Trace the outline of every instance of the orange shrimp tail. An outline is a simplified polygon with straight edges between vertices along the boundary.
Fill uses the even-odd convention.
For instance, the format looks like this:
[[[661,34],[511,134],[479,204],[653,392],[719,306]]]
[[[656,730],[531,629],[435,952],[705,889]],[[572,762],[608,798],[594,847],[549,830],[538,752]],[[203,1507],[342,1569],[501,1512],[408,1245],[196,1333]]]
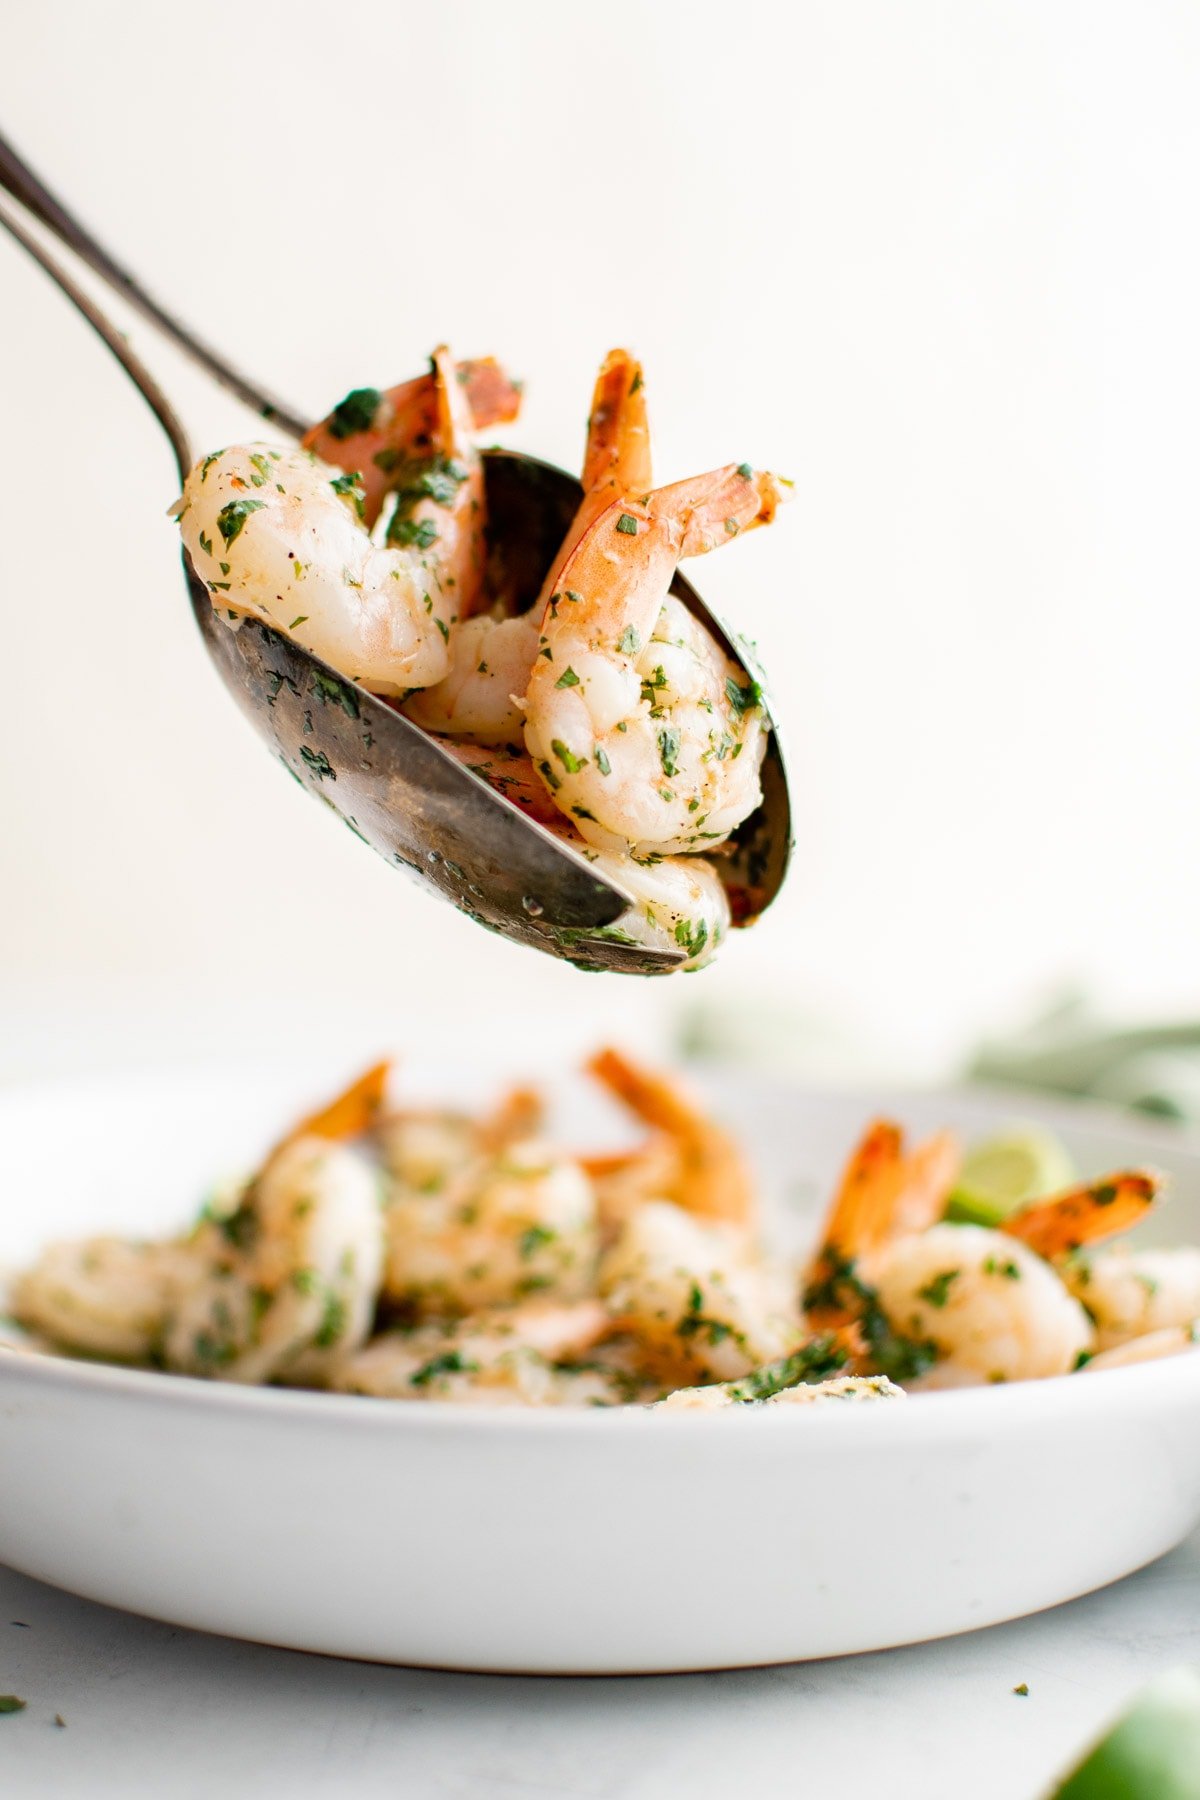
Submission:
[[[1031,1203],[1017,1210],[1002,1222],[1000,1229],[1048,1260],[1063,1256],[1084,1246],[1099,1243],[1127,1231],[1140,1222],[1151,1209],[1162,1186],[1162,1177],[1154,1172],[1137,1171],[1118,1173],[1043,1201]]]
[[[519,417],[523,394],[522,384],[512,379],[494,357],[460,361],[457,366],[457,379],[464,392],[475,431],[513,422]]]
[[[405,462],[431,455],[439,444],[439,391],[434,370],[379,392],[362,390],[363,405],[375,404],[373,413],[364,423],[360,413],[347,417],[345,401],[304,435],[301,446],[331,465],[358,474],[362,485],[365,522],[374,525],[388,490],[395,485]],[[520,411],[521,389],[492,357],[451,364],[454,386],[463,406],[456,425],[464,442],[471,432],[514,420]]]
[[[818,1241],[819,1247],[805,1274],[805,1311],[810,1324],[822,1330],[848,1324],[854,1320],[862,1298],[856,1282],[847,1280],[862,1256],[881,1245],[895,1230],[904,1174],[903,1131],[896,1123],[881,1119],[872,1122],[850,1156]]]
[[[488,1153],[496,1153],[520,1139],[531,1136],[541,1128],[545,1114],[544,1100],[540,1092],[532,1087],[517,1086],[504,1095],[491,1112],[481,1121],[478,1133],[482,1149]]]
[[[657,489],[649,498],[651,514],[677,520],[683,532],[678,553],[681,559],[705,554],[746,531],[772,523],[779,506],[790,497],[790,484],[768,472],[754,470],[746,463],[728,466]]]
[[[393,1062],[389,1059],[376,1063],[322,1107],[298,1121],[276,1147],[275,1154],[302,1137],[313,1136],[330,1140],[346,1140],[362,1135],[376,1123],[381,1113]]]
[[[585,1065],[586,1072],[594,1077],[643,1122],[657,1129],[676,1134],[690,1126],[694,1119],[694,1109],[685,1102],[678,1090],[662,1078],[639,1066],[617,1049],[606,1046],[594,1054]]]
[[[825,1227],[822,1244],[848,1259],[857,1259],[882,1243],[894,1229],[903,1171],[903,1131],[896,1123],[880,1119],[871,1123],[849,1159]]]
[[[915,1147],[906,1158],[895,1211],[892,1235],[898,1236],[922,1232],[941,1220],[961,1169],[962,1157],[961,1147],[953,1132],[941,1131]]]
[[[436,417],[435,440],[437,449],[445,456],[463,455],[469,448],[473,424],[471,407],[448,347],[442,344],[436,348],[431,359],[436,395]]]
[[[585,491],[590,493],[604,485],[618,489],[622,493],[644,493],[650,488],[652,480],[648,422],[642,366],[627,350],[612,349],[601,366],[594,389],[582,478]]]
[[[669,1198],[697,1215],[745,1227],[753,1223],[757,1208],[756,1183],[736,1140],[708,1117],[706,1112],[679,1084],[638,1066],[621,1052],[611,1047],[598,1051],[584,1067],[641,1121],[669,1139],[676,1155],[678,1174]]]

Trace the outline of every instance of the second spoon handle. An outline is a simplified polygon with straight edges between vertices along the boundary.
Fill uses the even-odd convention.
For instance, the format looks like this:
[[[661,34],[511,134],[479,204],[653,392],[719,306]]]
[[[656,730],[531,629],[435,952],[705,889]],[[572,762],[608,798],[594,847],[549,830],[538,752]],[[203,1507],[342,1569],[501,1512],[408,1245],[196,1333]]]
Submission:
[[[0,188],[8,192],[110,285],[109,286],[159,329],[220,385],[287,434],[301,437],[309,424],[280,400],[244,376],[153,299],[130,272],[117,262],[79,221],[39,179],[8,140],[0,132]]]
[[[102,340],[142,395],[171,443],[181,483],[185,480],[194,459],[186,433],[176,413],[157,382],[130,346],[124,335],[107,318],[56,259],[49,254],[19,219],[14,219],[4,205],[0,207],[0,223],[41,267]]]

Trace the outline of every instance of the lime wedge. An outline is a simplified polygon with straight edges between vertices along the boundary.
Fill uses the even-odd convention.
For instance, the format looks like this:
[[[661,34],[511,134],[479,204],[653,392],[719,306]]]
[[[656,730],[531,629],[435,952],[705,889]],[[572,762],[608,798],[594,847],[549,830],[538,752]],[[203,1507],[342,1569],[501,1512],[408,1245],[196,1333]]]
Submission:
[[[1192,1669],[1178,1669],[1165,1674],[1146,1689],[1127,1714],[1055,1791],[1053,1800],[1200,1800],[1200,1675]]]
[[[1053,1133],[1034,1125],[1019,1124],[967,1151],[957,1185],[946,1206],[946,1219],[993,1227],[1021,1205],[1071,1186],[1078,1177],[1074,1163],[1063,1144]]]

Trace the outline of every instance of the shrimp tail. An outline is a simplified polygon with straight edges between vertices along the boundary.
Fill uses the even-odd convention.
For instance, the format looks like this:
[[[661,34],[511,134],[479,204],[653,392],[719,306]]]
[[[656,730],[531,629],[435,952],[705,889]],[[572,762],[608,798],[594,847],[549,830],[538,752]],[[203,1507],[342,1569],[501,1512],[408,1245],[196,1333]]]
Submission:
[[[681,559],[705,554],[744,532],[771,523],[780,505],[791,499],[791,483],[767,471],[756,471],[747,463],[729,465],[657,490],[650,498],[656,511],[682,522],[682,538],[678,553]]]
[[[331,413],[311,427],[302,440],[302,447],[338,469],[359,474],[366,525],[375,521],[398,472],[413,460],[432,456],[446,427],[447,389],[453,387],[455,399],[462,403],[454,426],[463,445],[473,433],[493,425],[512,422],[520,414],[521,390],[493,357],[451,363],[445,350],[436,353],[431,371],[385,390],[355,389]],[[439,391],[437,356],[443,357],[442,376]]]
[[[597,1052],[584,1067],[643,1123],[671,1141],[678,1161],[677,1203],[697,1215],[745,1226],[753,1220],[756,1203],[754,1179],[735,1140],[708,1117],[703,1109],[676,1083],[642,1068],[612,1046]]]
[[[471,406],[448,347],[444,344],[436,347],[431,359],[436,399],[436,421],[435,438],[437,449],[446,457],[460,456],[468,450],[474,425]]]
[[[487,1154],[497,1154],[519,1139],[533,1136],[542,1126],[545,1115],[544,1098],[536,1088],[517,1085],[509,1091],[480,1123],[478,1132],[481,1148]]]
[[[361,1136],[377,1122],[381,1112],[392,1067],[391,1059],[384,1059],[373,1065],[330,1101],[295,1124],[276,1148],[274,1156],[301,1138],[312,1137],[340,1141]]]
[[[603,486],[625,493],[646,493],[651,487],[651,463],[648,421],[642,365],[625,349],[613,349],[604,360],[597,378],[588,423],[588,433],[582,477],[585,492],[590,493]]]
[[[1121,1234],[1138,1224],[1153,1207],[1164,1178],[1154,1171],[1119,1172],[1087,1185],[1072,1189],[1050,1199],[1027,1204],[1003,1220],[999,1228],[1048,1260],[1064,1256],[1086,1245],[1095,1244]]]

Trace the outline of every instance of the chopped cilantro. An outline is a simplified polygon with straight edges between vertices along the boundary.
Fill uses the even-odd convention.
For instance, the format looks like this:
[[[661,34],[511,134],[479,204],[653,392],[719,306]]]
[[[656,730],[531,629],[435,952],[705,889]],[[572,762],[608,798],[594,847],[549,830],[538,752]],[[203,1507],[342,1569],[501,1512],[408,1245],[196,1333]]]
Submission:
[[[522,1260],[529,1260],[539,1249],[555,1240],[557,1234],[551,1229],[538,1224],[534,1224],[525,1229],[518,1240],[518,1251]]]
[[[588,759],[577,757],[560,739],[553,739],[551,743],[552,750],[569,775],[577,774],[585,765]]]
[[[641,641],[638,633],[634,625],[628,625],[618,641],[617,648],[620,653],[634,655],[641,647]]]
[[[394,515],[388,530],[388,543],[403,547],[414,546],[420,549],[427,549],[437,540],[439,535],[436,525],[430,519],[414,520]]]
[[[440,1375],[462,1372],[464,1373],[475,1372],[480,1368],[478,1363],[463,1356],[462,1351],[450,1350],[434,1357],[413,1373],[410,1379],[410,1385],[421,1387],[426,1386]]]
[[[738,465],[737,472],[738,476],[744,480],[751,480],[753,473],[752,467],[748,462],[744,462]]]
[[[752,679],[746,687],[740,686],[733,677],[728,677],[725,684],[726,695],[736,716],[740,717],[746,712],[760,705],[763,698],[761,685]]]
[[[554,684],[556,689],[564,689],[580,685],[580,679],[573,669],[569,666]]]
[[[336,476],[330,483],[333,492],[340,497],[350,501],[359,520],[365,520],[365,492],[361,484],[361,474],[357,471]]]
[[[301,758],[306,764],[321,779],[327,779],[336,780],[336,773],[324,752],[314,751],[307,745],[302,745],[300,749]]]
[[[670,778],[677,774],[677,760],[681,746],[681,731],[677,728],[662,728],[657,734],[660,758],[664,774]]]
[[[677,1334],[684,1339],[700,1336],[706,1337],[709,1344],[715,1346],[734,1335],[732,1327],[725,1322],[705,1315],[703,1291],[698,1283],[694,1281],[690,1284],[686,1314],[678,1322],[676,1328]]]
[[[328,428],[332,436],[340,441],[360,432],[370,429],[374,422],[382,397],[380,390],[373,388],[361,388],[350,391],[335,407],[328,420]]]
[[[239,535],[248,516],[255,511],[263,508],[265,502],[249,499],[240,499],[231,502],[221,509],[217,517],[217,526],[227,548]]]
[[[674,935],[676,943],[682,947],[690,958],[698,956],[706,945],[708,938],[708,927],[706,922],[702,920],[694,922],[684,919],[676,924]]]
[[[627,513],[622,513],[617,522],[616,528],[618,532],[628,535],[636,535],[639,526],[635,517]]]
[[[792,1354],[755,1370],[729,1387],[730,1397],[741,1403],[761,1401],[789,1388],[819,1382],[837,1374],[848,1362],[848,1353],[835,1342],[833,1334],[826,1333],[814,1338]]]
[[[603,776],[608,776],[611,772],[611,763],[604,749],[600,747],[596,747],[594,754],[597,767]]]
[[[322,703],[339,706],[352,719],[359,718],[359,704],[353,689],[335,677],[325,674],[319,670],[313,670],[309,689]]]
[[[338,1342],[344,1333],[347,1321],[347,1307],[344,1298],[333,1290],[326,1295],[325,1307],[320,1326],[314,1339],[314,1343],[317,1348],[328,1349]]]
[[[961,1269],[951,1269],[938,1272],[931,1280],[917,1291],[917,1297],[936,1308],[943,1308],[947,1303],[951,1286],[961,1275]]]

